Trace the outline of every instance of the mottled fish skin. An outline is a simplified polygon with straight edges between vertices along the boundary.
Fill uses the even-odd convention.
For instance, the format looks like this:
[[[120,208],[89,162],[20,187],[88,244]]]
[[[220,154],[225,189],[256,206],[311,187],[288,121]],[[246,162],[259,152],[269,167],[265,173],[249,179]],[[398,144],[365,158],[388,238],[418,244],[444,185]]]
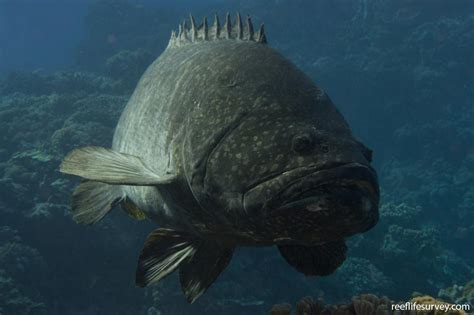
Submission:
[[[289,61],[267,45],[263,26],[255,33],[249,17],[244,24],[238,13],[236,21],[232,26],[229,14],[221,27],[217,16],[213,26],[209,27],[206,20],[198,27],[191,16],[189,28],[184,22],[177,33],[173,33],[167,49],[146,71],[123,112],[115,131],[112,149],[90,146],[75,149],[66,156],[60,166],[61,172],[85,179],[73,192],[71,210],[73,219],[80,224],[93,224],[99,221],[118,204],[133,218],[140,220],[148,217],[157,223],[158,228],[149,234],[139,257],[136,272],[136,283],[140,286],[150,285],[179,270],[181,289],[191,304],[208,289],[230,262],[236,246],[277,246],[282,256],[292,267],[306,275],[323,276],[332,273],[345,261],[347,249],[344,238],[373,228],[378,219],[379,190],[376,174],[370,165],[372,152],[353,137],[347,123],[326,94]]]
[[[239,245],[267,245],[294,239],[294,235],[286,230],[298,230],[304,226],[324,234],[331,230],[335,240],[368,229],[377,222],[378,187],[372,187],[374,195],[363,218],[356,224],[351,216],[337,216],[338,222],[320,220],[332,228],[318,230],[311,215],[273,217],[271,205],[277,195],[294,182],[319,170],[348,164],[362,166],[371,170],[366,148],[353,137],[347,123],[323,90],[286,58],[265,44],[266,40],[254,40],[263,37],[246,31],[247,40],[239,40],[236,31],[229,33],[233,40],[221,39],[226,31],[226,23],[220,28],[221,38],[200,32],[201,40],[188,40],[193,28],[174,36],[166,50],[145,72],[124,111],[116,128],[112,148],[116,151],[138,156],[157,173],[175,172],[180,180],[166,187],[121,186],[122,192],[161,226],[194,233],[201,238],[218,239]]]

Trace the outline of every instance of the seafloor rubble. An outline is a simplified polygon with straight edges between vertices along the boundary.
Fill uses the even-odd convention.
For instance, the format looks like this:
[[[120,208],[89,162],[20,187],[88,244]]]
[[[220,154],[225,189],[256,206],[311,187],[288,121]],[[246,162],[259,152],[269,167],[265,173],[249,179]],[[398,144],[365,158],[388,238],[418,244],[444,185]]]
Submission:
[[[474,278],[474,252],[468,251],[474,238],[474,172],[473,81],[474,60],[467,48],[474,46],[473,17],[466,14],[461,1],[445,6],[434,0],[427,10],[420,1],[343,1],[297,1],[279,1],[270,9],[259,1],[241,1],[241,7],[266,23],[270,44],[289,57],[326,89],[348,119],[356,134],[373,148],[383,194],[380,223],[372,230],[350,240],[348,259],[336,273],[326,278],[306,278],[291,270],[273,249],[239,249],[230,267],[205,295],[192,306],[186,304],[174,276],[148,289],[136,289],[133,284],[136,259],[146,235],[154,226],[145,222],[134,222],[118,211],[93,228],[76,226],[68,214],[69,195],[76,181],[59,174],[58,166],[64,154],[74,147],[86,145],[109,145],[117,119],[142,71],[166,44],[167,37],[181,12],[164,12],[117,1],[103,1],[92,7],[85,24],[89,34],[79,46],[77,60],[78,68],[57,73],[10,73],[0,84],[0,300],[0,313],[17,314],[262,314],[281,301],[295,301],[308,294],[322,298],[329,303],[346,303],[349,297],[368,292],[402,301],[417,290],[453,303],[473,303],[474,285],[465,281]],[[295,308],[323,308],[320,302],[304,299]],[[353,301],[342,312],[356,311],[365,301],[356,308]],[[303,9],[316,15],[302,22]]]

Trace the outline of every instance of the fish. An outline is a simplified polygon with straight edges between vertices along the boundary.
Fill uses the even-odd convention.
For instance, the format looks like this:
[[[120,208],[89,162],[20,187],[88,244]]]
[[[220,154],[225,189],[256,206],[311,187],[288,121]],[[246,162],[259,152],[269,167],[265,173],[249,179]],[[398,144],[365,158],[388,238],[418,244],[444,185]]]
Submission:
[[[378,222],[379,188],[376,172],[372,166],[372,151],[354,137],[347,122],[326,93],[290,61],[268,45],[264,25],[256,32],[250,17],[243,19],[239,13],[233,23],[228,13],[223,24],[215,14],[213,25],[208,25],[207,18],[198,26],[193,16],[179,25],[178,32],[173,31],[167,48],[144,72],[121,115],[115,130],[111,148],[92,146],[77,148],[67,154],[60,166],[60,172],[83,178],[72,194],[71,211],[73,220],[80,224],[90,225],[99,221],[118,205],[136,220],[148,219],[157,224],[157,228],[150,233],[139,256],[136,272],[136,284],[142,288],[158,281],[178,270],[182,290],[188,302],[193,303],[214,283],[230,262],[236,248],[244,246],[276,246],[284,260],[298,271],[308,276],[323,276],[333,273],[346,259],[346,238],[371,229]]]

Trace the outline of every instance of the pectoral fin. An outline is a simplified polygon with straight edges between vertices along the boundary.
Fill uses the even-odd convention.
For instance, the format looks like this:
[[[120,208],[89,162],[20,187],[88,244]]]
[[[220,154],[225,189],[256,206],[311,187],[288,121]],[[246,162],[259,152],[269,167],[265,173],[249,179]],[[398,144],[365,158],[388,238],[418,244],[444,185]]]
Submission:
[[[204,241],[198,248],[194,255],[180,266],[180,280],[182,289],[189,303],[192,303],[208,289],[230,262],[234,251],[234,247],[222,247],[210,241]]]
[[[341,240],[310,247],[299,245],[282,245],[278,246],[279,251],[287,263],[303,274],[313,276],[322,276],[331,274],[343,263],[346,258],[347,247],[344,241]]]
[[[114,151],[101,147],[88,146],[83,148],[75,149],[65,157],[60,167],[60,172],[78,176],[89,180],[102,182],[117,185],[153,185],[168,184],[172,182],[177,178],[176,174],[157,174],[149,167],[139,157]]]

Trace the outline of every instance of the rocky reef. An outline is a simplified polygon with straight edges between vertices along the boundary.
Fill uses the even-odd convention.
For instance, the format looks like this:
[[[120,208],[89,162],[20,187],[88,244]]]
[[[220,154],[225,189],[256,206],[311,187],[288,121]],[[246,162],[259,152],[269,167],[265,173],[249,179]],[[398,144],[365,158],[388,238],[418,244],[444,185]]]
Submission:
[[[342,1],[273,1],[270,8],[264,1],[246,1],[209,8],[190,4],[183,13],[179,8],[153,8],[122,1],[100,1],[93,5],[85,23],[85,35],[77,51],[75,68],[56,73],[9,73],[0,85],[0,314],[263,314],[282,301],[296,301],[304,295],[318,296],[328,302],[306,298],[296,304],[296,314],[383,314],[390,300],[362,293],[371,292],[398,300],[406,299],[414,290],[453,303],[473,303],[474,284],[465,280],[474,278],[474,252],[470,250],[474,236],[474,128],[473,124],[474,59],[471,53],[474,42],[474,20],[465,8],[472,8],[472,2],[462,0],[449,2],[434,0],[428,6],[421,1],[372,0]],[[147,233],[154,228],[151,223],[131,221],[118,210],[94,227],[76,226],[69,217],[69,195],[77,181],[59,174],[58,167],[63,155],[73,148],[85,145],[109,146],[117,120],[142,72],[167,44],[169,33],[188,12],[205,13],[238,9],[251,13],[256,23],[265,21],[269,43],[291,59],[328,91],[359,137],[373,149],[382,191],[381,220],[373,230],[350,239],[348,259],[332,276],[321,278],[307,278],[290,269],[274,249],[239,249],[229,267],[203,297],[192,305],[186,304],[174,275],[147,289],[134,288],[134,278],[136,259]],[[291,314],[291,305],[279,305],[272,310],[273,314]],[[341,304],[353,297],[351,304]]]

